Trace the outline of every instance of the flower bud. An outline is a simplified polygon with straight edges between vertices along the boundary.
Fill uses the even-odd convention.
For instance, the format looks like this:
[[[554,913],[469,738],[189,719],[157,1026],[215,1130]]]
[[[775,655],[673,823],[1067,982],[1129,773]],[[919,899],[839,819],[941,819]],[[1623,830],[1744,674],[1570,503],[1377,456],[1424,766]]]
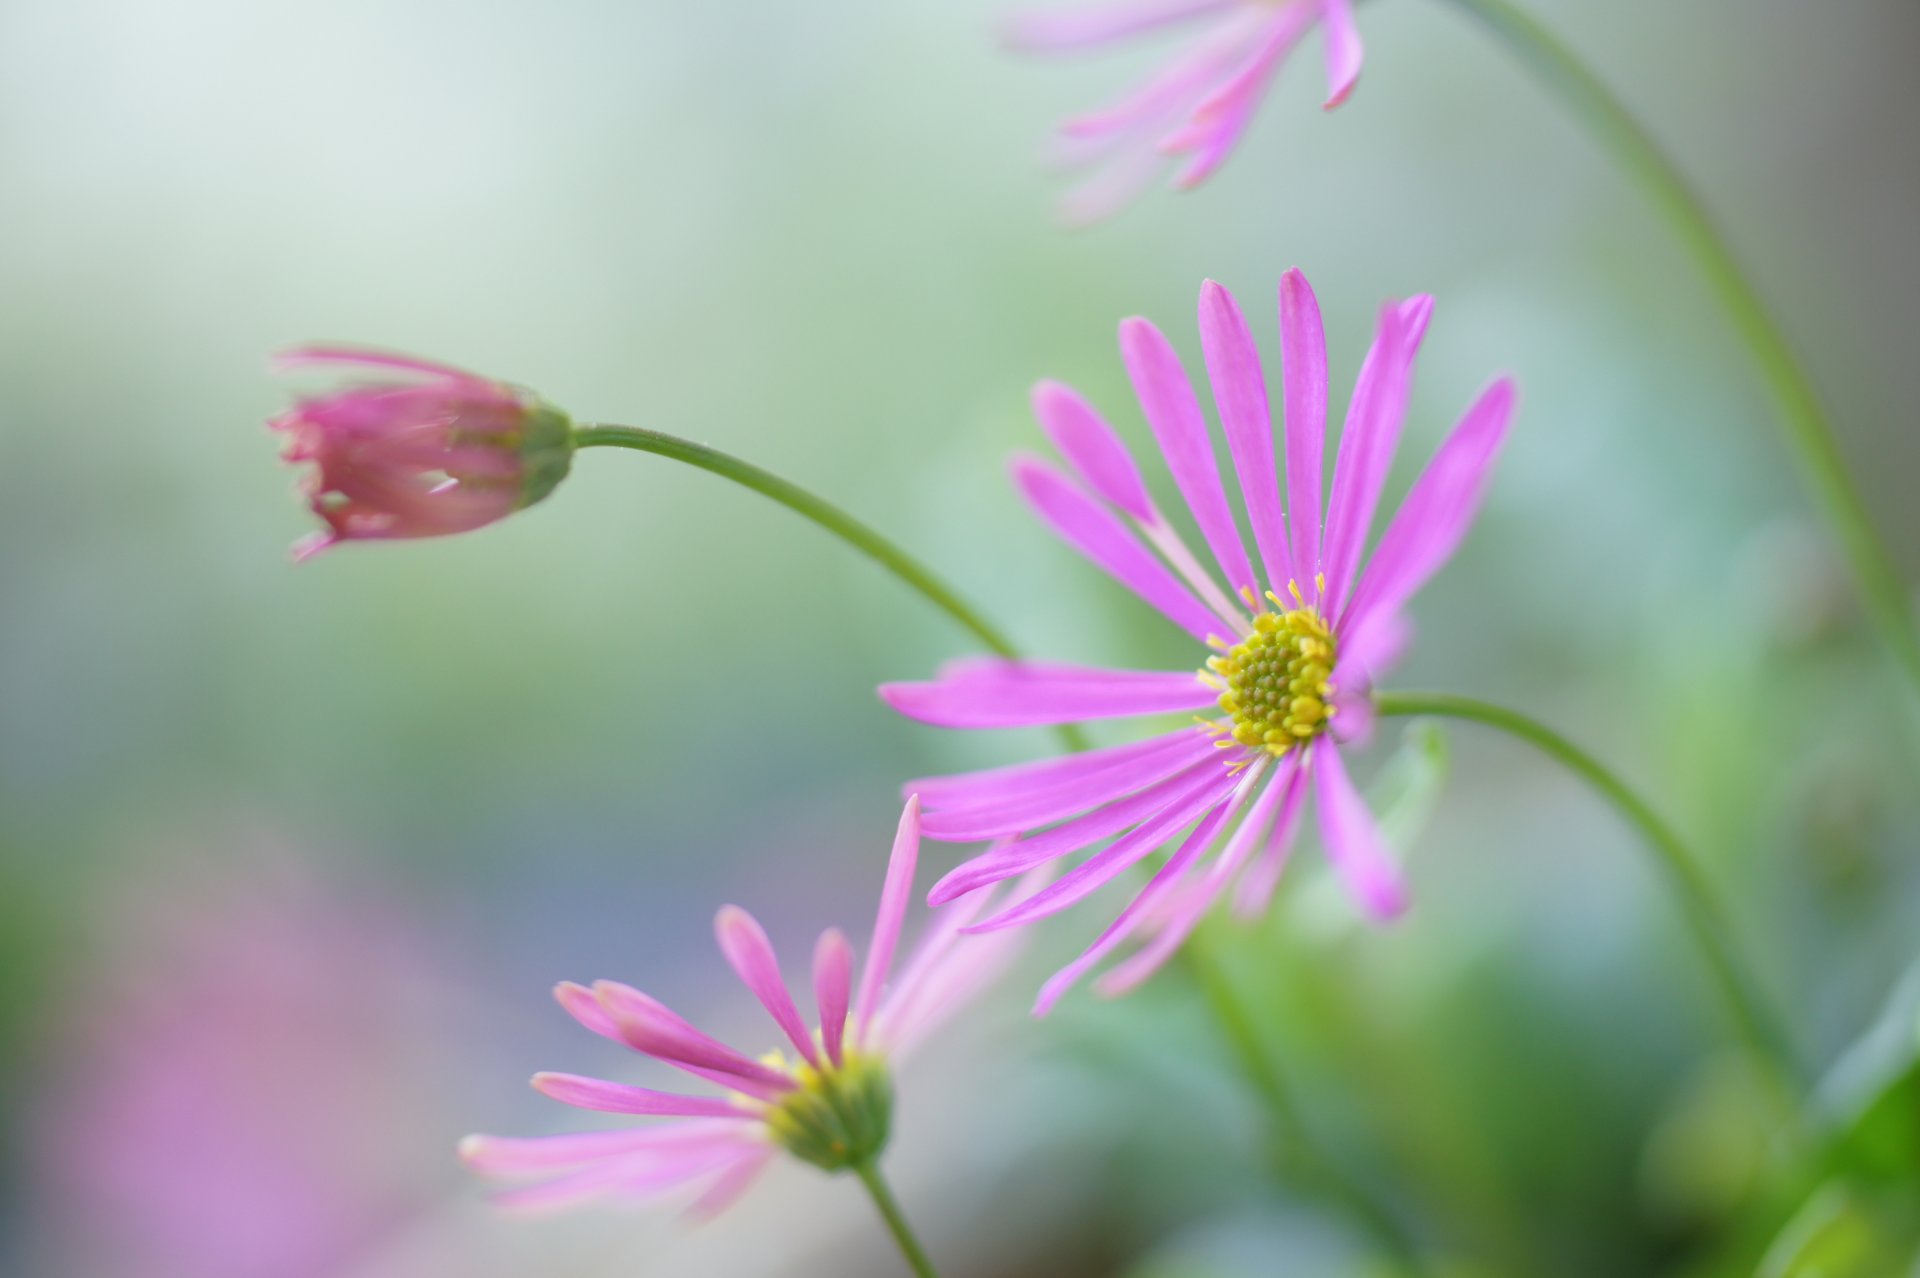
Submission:
[[[340,541],[430,537],[477,529],[544,498],[568,472],[573,450],[573,426],[565,414],[520,389],[440,364],[364,350],[313,347],[287,352],[279,361],[283,367],[324,367],[363,375],[367,380],[301,402],[268,424],[289,437],[283,458],[315,467],[302,484],[309,505],[327,528],[295,546],[295,559],[304,559]]]

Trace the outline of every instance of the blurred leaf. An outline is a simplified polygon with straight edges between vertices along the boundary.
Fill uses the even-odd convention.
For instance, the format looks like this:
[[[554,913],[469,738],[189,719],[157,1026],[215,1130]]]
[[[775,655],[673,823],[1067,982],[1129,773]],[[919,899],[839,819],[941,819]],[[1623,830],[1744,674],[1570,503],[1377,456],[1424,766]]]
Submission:
[[[1791,1221],[1761,1263],[1755,1278],[1892,1278],[1913,1272],[1920,1240],[1909,1194],[1896,1195],[1899,1202],[1836,1182],[1821,1189]]]

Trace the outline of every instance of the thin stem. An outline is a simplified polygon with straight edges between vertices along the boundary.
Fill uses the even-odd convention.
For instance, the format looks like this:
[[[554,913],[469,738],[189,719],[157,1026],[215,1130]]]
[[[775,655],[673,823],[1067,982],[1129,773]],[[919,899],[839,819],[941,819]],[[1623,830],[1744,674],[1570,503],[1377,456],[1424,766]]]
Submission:
[[[1603,765],[1555,731],[1515,711],[1470,698],[1443,693],[1385,692],[1376,695],[1378,713],[1391,716],[1432,715],[1471,721],[1499,729],[1535,747],[1586,782],[1640,834],[1676,892],[1689,931],[1700,948],[1739,1034],[1754,1054],[1767,1061],[1796,1087],[1804,1088],[1807,1076],[1780,1018],[1767,1003],[1738,952],[1728,919],[1702,869],[1674,830],[1655,811],[1649,803]]]
[[[1275,1155],[1278,1172],[1340,1207],[1383,1253],[1409,1274],[1423,1271],[1418,1251],[1395,1216],[1360,1185],[1320,1146],[1301,1114],[1283,1067],[1266,1045],[1227,970],[1198,933],[1179,951],[1244,1072],[1265,1106],[1279,1140]]]
[[[937,1271],[909,1225],[901,1208],[875,1162],[870,1160],[853,1164],[852,1168],[863,1183],[912,1272],[919,1278],[938,1278]]]
[[[1871,522],[1810,377],[1715,222],[1677,165],[1617,98],[1557,37],[1507,0],[1451,0],[1486,24],[1582,121],[1659,208],[1697,264],[1754,359],[1818,501],[1833,528],[1876,624],[1906,673],[1920,686],[1920,626],[1908,589]]]
[[[829,501],[748,461],[702,444],[657,431],[629,426],[593,423],[576,426],[575,447],[618,447],[666,457],[715,474],[775,501],[821,527],[876,562],[935,605],[997,655],[1019,660],[1020,651],[970,604],[917,559],[877,531]],[[1068,724],[1058,730],[1071,749],[1085,749],[1085,740],[1079,729]]]

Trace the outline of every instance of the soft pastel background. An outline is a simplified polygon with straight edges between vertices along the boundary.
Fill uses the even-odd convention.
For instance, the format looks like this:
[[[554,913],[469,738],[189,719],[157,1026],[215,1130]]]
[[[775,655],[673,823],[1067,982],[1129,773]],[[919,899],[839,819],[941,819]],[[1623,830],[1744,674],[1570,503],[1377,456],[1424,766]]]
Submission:
[[[103,1278],[367,1278],[896,1272],[854,1186],[783,1171],[725,1224],[696,1231],[659,1212],[503,1219],[451,1157],[463,1131],[537,1132],[576,1120],[524,1087],[533,1069],[625,1070],[547,999],[556,978],[624,977],[753,1036],[764,1033],[711,949],[713,907],[745,903],[795,952],[829,921],[865,930],[904,775],[1023,757],[1040,739],[952,739],[895,720],[870,691],[967,647],[938,614],[788,515],[706,476],[634,455],[590,454],[547,506],[479,536],[286,561],[305,521],[259,422],[281,402],[265,357],[305,338],[351,339],[423,352],[532,385],[581,416],[662,427],[742,452],[836,497],[944,568],[1040,653],[1097,660],[1184,659],[1182,639],[1043,537],[1008,494],[1001,459],[1034,441],[1024,390],[1044,373],[1078,382],[1141,439],[1111,340],[1121,315],[1150,314],[1192,355],[1195,289],[1210,274],[1236,289],[1270,343],[1275,279],[1301,264],[1325,301],[1337,380],[1352,376],[1375,305],[1419,288],[1439,295],[1400,481],[1491,373],[1519,373],[1525,408],[1482,526],[1418,608],[1423,642],[1398,682],[1491,695],[1563,725],[1648,787],[1702,847],[1809,1050],[1826,1066],[1877,1017],[1916,950],[1916,736],[1819,534],[1743,356],[1661,225],[1551,103],[1447,3],[1389,0],[1362,6],[1368,71],[1349,107],[1322,115],[1317,40],[1284,78],[1240,157],[1198,195],[1157,195],[1109,227],[1063,235],[1035,160],[1050,120],[1116,90],[1140,57],[1047,68],[996,51],[992,4],[9,0],[0,10],[0,1272]],[[1592,798],[1510,742],[1452,729],[1389,776],[1419,895],[1410,920],[1384,935],[1356,925],[1309,855],[1275,927],[1238,941],[1241,974],[1329,1136],[1476,1272],[1566,1276],[1724,1272],[1703,1240],[1751,1203],[1757,1105],[1640,849]],[[1812,361],[1881,528],[1920,577],[1920,389],[1913,372],[1920,14],[1908,0],[1534,0],[1685,156]],[[1258,1122],[1176,972],[1121,1006],[1078,997],[1038,1028],[1023,1021],[1029,971],[909,1079],[894,1160],[902,1194],[955,1275],[1314,1276],[1354,1272],[1340,1227],[1265,1188]],[[1091,910],[1046,930],[1036,965],[1091,938]]]

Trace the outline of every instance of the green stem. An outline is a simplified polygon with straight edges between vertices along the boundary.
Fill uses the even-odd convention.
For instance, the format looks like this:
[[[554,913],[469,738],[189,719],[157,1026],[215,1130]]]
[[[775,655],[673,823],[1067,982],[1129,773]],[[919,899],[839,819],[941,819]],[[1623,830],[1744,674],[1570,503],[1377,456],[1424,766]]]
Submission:
[[[826,499],[754,464],[714,448],[665,433],[637,427],[595,423],[576,426],[574,437],[576,448],[617,447],[666,457],[720,476],[775,501],[831,533],[856,550],[876,562],[935,605],[997,655],[1013,660],[1021,656],[1013,643],[926,566],[883,535]],[[1079,729],[1068,724],[1058,730],[1071,749],[1085,749],[1085,740]]]
[[[919,1278],[938,1278],[937,1271],[909,1225],[901,1208],[875,1162],[870,1160],[852,1164],[852,1169],[863,1183],[912,1272]]]
[[[1611,91],[1551,32],[1507,0],[1451,0],[1486,24],[1582,121],[1659,208],[1697,264],[1755,360],[1819,502],[1834,531],[1883,638],[1916,686],[1920,688],[1920,628],[1908,589],[1871,522],[1812,381],[1715,222],[1676,164]]]
[[[1377,711],[1388,716],[1431,715],[1471,721],[1493,727],[1530,744],[1588,783],[1644,839],[1676,892],[1688,928],[1700,948],[1737,1029],[1750,1049],[1799,1089],[1806,1085],[1806,1073],[1779,1018],[1770,1008],[1739,955],[1728,919],[1703,871],[1674,830],[1654,810],[1648,802],[1593,757],[1551,729],[1515,711],[1470,698],[1443,693],[1387,692],[1376,694]]]
[[[1279,1141],[1274,1153],[1278,1172],[1340,1208],[1373,1243],[1405,1273],[1423,1272],[1418,1252],[1398,1220],[1345,1171],[1319,1144],[1296,1104],[1285,1071],[1266,1044],[1225,968],[1198,932],[1179,951],[1246,1076],[1266,1108]]]

